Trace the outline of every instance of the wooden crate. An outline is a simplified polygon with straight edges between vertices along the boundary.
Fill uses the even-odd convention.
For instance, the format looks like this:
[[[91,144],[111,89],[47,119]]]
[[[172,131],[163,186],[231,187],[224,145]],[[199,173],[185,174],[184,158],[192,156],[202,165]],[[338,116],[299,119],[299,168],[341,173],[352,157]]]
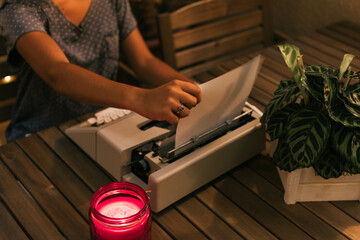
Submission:
[[[277,167],[278,172],[284,188],[284,200],[286,204],[295,204],[296,202],[317,201],[332,201],[355,200],[360,200],[360,174],[354,175],[348,175],[330,179],[325,179],[320,176],[316,175],[314,168],[302,168],[289,172],[281,170]],[[277,145],[277,141],[273,141],[271,142],[267,142],[266,147],[266,155],[272,157]]]

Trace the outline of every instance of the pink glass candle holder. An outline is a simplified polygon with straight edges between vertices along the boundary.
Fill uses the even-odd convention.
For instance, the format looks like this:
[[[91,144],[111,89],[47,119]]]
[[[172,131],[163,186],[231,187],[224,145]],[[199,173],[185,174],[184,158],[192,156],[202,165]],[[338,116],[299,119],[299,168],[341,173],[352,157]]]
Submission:
[[[145,191],[140,187],[134,184],[125,182],[114,182],[100,188],[91,198],[89,214],[90,222],[91,239],[95,240],[113,240],[117,239],[126,240],[151,240],[151,214],[148,197]]]

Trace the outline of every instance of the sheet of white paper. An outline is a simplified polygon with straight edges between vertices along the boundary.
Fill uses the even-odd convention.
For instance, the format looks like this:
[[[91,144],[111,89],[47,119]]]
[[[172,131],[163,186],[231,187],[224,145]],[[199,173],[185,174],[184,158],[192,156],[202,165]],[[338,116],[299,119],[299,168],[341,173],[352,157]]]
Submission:
[[[177,126],[175,141],[175,147],[177,147],[197,136],[219,125],[227,120],[230,120],[242,113],[243,107],[251,91],[262,62],[263,58],[259,55],[245,64],[218,77],[210,81],[200,85],[202,92],[202,100],[196,107],[191,110],[191,114],[187,117],[180,120]]]

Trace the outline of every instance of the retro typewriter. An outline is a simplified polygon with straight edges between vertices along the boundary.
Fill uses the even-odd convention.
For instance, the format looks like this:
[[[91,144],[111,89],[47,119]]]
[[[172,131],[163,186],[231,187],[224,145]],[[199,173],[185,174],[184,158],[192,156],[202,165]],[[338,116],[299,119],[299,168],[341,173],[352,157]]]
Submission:
[[[99,112],[87,120],[67,129],[65,133],[95,161],[119,181],[126,181],[135,183],[149,191],[151,209],[156,213],[217,177],[221,175],[261,152],[265,147],[265,136],[260,123],[261,112],[255,107],[246,102],[248,92],[243,103],[236,116],[219,123],[212,128],[202,133],[192,137],[179,145],[175,146],[175,139],[177,131],[176,125],[171,125],[166,122],[152,121],[136,113],[122,109],[108,108]]]

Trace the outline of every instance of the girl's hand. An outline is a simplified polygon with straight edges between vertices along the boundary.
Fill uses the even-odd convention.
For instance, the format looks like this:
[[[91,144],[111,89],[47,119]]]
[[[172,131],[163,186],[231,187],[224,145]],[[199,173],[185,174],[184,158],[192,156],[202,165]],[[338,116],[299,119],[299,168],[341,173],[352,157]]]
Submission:
[[[171,124],[176,124],[179,120],[181,118],[188,116],[190,113],[190,109],[196,106],[201,100],[201,92],[200,87],[193,83],[180,80],[174,80],[165,84],[153,89],[141,89],[137,103],[134,103],[134,111],[152,120],[165,121],[169,122]]]

